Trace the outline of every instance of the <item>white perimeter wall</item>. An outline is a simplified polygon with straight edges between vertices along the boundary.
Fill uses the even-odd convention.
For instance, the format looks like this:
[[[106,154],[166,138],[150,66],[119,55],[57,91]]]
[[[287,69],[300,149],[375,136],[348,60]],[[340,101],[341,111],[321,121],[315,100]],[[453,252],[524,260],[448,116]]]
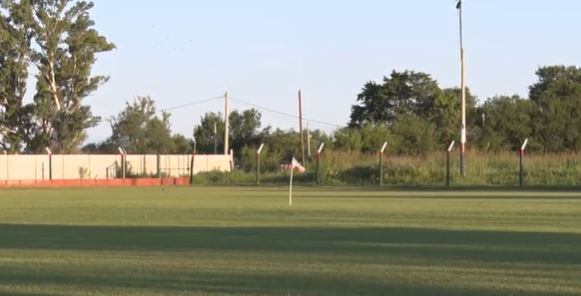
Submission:
[[[116,170],[121,168],[121,155],[52,155],[52,180],[95,179],[111,179],[116,178]],[[49,180],[49,155],[0,155],[0,181],[21,180]],[[189,175],[192,155],[159,155],[159,167],[163,176],[179,177]],[[216,171],[231,172],[233,164],[233,159],[231,155],[195,155],[194,173]],[[134,174],[156,176],[158,172],[158,155],[126,155],[128,169]]]

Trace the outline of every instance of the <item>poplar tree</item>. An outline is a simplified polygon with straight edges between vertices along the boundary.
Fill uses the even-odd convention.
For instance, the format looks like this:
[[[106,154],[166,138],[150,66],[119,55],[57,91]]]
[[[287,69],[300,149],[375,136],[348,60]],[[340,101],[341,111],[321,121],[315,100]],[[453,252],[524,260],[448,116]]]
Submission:
[[[26,150],[33,152],[40,152],[49,146],[54,152],[74,153],[86,138],[86,130],[96,125],[101,119],[92,114],[90,106],[83,101],[109,79],[105,76],[93,76],[92,68],[96,60],[96,54],[112,50],[116,47],[94,28],[95,23],[90,16],[90,11],[94,6],[92,2],[71,0],[4,0],[3,5],[6,15],[22,30],[16,30],[12,37],[19,36],[19,31],[26,32],[25,36],[29,38],[29,42],[18,42],[18,51],[26,55],[25,64],[36,67],[36,90],[33,103],[23,108],[28,112],[27,117],[30,123],[26,128],[25,137]]]

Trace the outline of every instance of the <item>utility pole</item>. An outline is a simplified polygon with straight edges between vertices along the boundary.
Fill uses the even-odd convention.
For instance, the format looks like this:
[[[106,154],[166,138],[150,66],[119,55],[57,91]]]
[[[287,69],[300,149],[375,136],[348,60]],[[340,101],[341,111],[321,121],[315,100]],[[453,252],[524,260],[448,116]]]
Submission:
[[[302,164],[305,165],[306,163],[305,144],[304,137],[303,122],[302,101],[302,92],[300,89],[298,93],[299,113],[299,129],[301,148],[302,160]]]
[[[463,27],[462,8],[463,0],[458,0],[456,8],[457,8],[459,16],[459,22],[460,44],[461,66],[461,101],[462,111],[461,119],[462,117],[461,128],[461,147],[460,166],[461,174],[464,178],[466,175],[466,154],[467,132],[466,109],[466,84],[465,61],[465,52],[463,42]]]
[[[224,122],[225,124],[224,143],[224,155],[228,155],[229,151],[229,115],[228,96],[228,92],[226,92],[224,96],[225,102]]]

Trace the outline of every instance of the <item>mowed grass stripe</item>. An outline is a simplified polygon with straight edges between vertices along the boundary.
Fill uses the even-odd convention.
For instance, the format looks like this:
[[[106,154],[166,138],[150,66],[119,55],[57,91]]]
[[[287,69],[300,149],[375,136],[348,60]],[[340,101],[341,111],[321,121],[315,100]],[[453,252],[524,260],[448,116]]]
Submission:
[[[127,189],[4,191],[0,196],[0,294],[15,295],[579,295],[581,290],[581,200],[576,193],[536,193],[527,198],[526,193],[496,192],[489,196],[484,192],[464,193],[424,192],[378,192],[336,188],[318,189],[302,188],[297,191],[296,208],[288,209],[285,188],[166,188]]]

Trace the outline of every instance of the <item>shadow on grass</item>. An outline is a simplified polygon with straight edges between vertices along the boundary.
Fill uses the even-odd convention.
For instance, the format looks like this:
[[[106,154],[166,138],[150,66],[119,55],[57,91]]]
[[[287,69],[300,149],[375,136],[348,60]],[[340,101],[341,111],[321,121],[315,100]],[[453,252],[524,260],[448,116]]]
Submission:
[[[407,256],[419,255],[420,257],[447,260],[469,260],[487,262],[498,262],[560,264],[581,264],[581,234],[511,232],[493,231],[463,231],[414,228],[329,228],[307,227],[121,227],[85,226],[21,225],[0,224],[0,249],[89,250],[120,251],[161,251],[234,250],[289,252],[315,252],[360,255],[379,255],[383,254]]]
[[[53,226],[47,225],[0,225],[0,255],[3,250],[115,251],[124,252],[160,252],[164,253],[205,251],[220,252],[241,252],[240,257],[246,252],[277,254],[283,257],[288,254],[329,255],[338,255],[345,265],[364,262],[378,264],[422,262],[428,266],[441,264],[460,265],[468,263],[475,266],[486,264],[523,264],[529,266],[557,265],[573,269],[581,265],[581,235],[575,234],[476,231],[458,231],[404,228],[262,228],[143,227]],[[82,283],[83,287],[145,288],[158,289],[166,293],[194,291],[201,293],[291,295],[387,295],[485,295],[509,295],[510,290],[505,294],[448,287],[432,286],[425,283],[405,284],[390,281],[376,282],[363,278],[308,276],[298,271],[293,273],[268,275],[251,272],[242,274],[223,270],[177,270],[170,276],[160,276],[148,272],[140,279],[121,274],[110,276],[88,276],[80,274],[47,273],[33,274],[26,268],[0,267],[0,285],[47,283]],[[522,295],[542,295],[528,292]]]

